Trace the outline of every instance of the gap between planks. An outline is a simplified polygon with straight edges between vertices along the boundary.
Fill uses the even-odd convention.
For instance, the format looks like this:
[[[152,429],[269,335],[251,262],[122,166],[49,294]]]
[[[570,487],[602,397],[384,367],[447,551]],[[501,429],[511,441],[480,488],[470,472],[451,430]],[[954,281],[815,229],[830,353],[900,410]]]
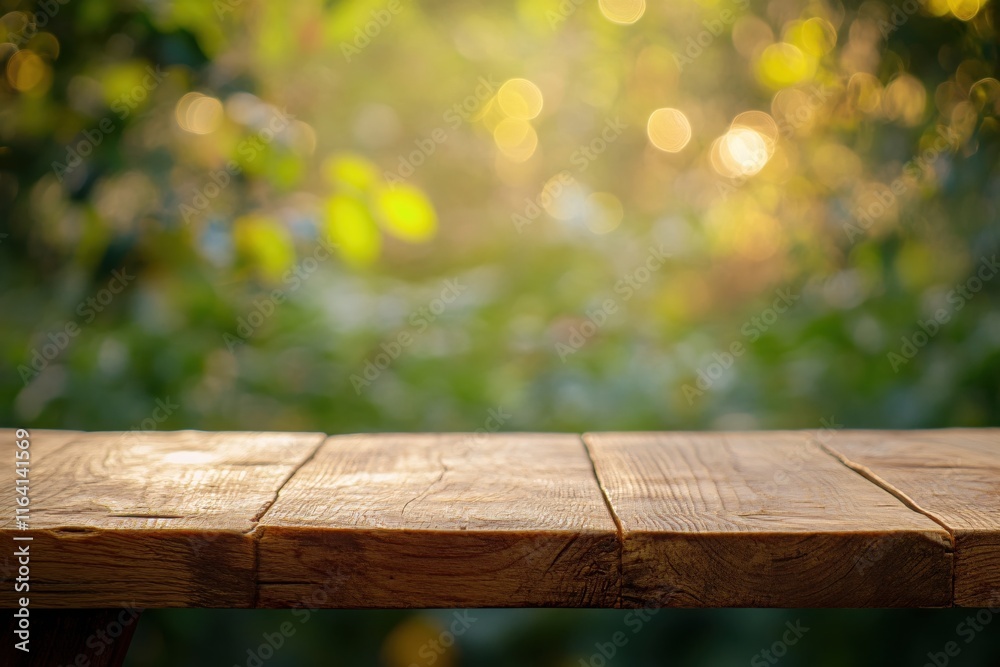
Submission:
[[[882,478],[866,466],[854,462],[844,455],[822,442],[818,442],[820,449],[839,463],[881,490],[890,494],[909,510],[927,517],[945,531],[951,544],[951,553],[956,552],[956,539],[953,531],[939,518],[931,512],[922,508],[906,494]],[[257,608],[260,592],[259,570],[260,564],[260,541],[265,530],[259,523],[278,499],[281,492],[295,477],[302,468],[312,461],[331,435],[327,435],[317,443],[307,457],[294,467],[276,489],[271,500],[250,520],[256,525],[247,533],[252,537],[254,546],[254,559],[253,570],[254,580],[252,608]],[[592,452],[586,441],[587,433],[575,434],[589,462],[594,481],[600,492],[608,513],[616,528],[618,557],[617,588],[617,607],[621,609],[623,602],[624,578],[624,550],[625,534],[622,522],[615,509],[609,494],[598,473]],[[951,593],[953,607],[954,600],[956,569],[952,562],[951,573],[952,588]]]
[[[948,534],[952,547],[953,552],[956,547],[956,538],[951,528],[933,513],[921,507],[903,491],[897,488],[881,477],[868,467],[850,460],[849,458],[825,444],[820,443],[820,447],[846,467],[895,497],[905,506],[915,512],[923,515],[937,524]]]
[[[624,567],[623,563],[624,553],[624,531],[622,523],[614,508],[608,492],[598,474],[595,462],[589,447],[583,434],[579,434],[578,439],[581,444],[590,464],[594,479],[600,491],[606,507],[616,528],[618,552],[618,580],[617,607],[621,609],[623,602],[624,576]]]
[[[867,480],[895,497],[905,506],[915,512],[923,515],[940,526],[946,533],[951,543],[951,553],[957,555],[957,540],[954,531],[942,520],[932,512],[923,508],[905,493],[884,479],[868,467],[850,460],[847,456],[820,441],[820,448],[845,466]],[[955,558],[951,562],[951,607],[956,607],[957,583],[957,570]]]
[[[881,493],[887,493],[905,509],[923,517],[941,528],[944,533],[942,543],[944,553],[953,555],[957,553],[955,533],[937,516],[921,507],[906,494],[863,465],[855,463],[821,441],[812,430],[801,430],[796,432],[809,437],[803,446],[808,447],[814,442],[819,445],[820,456],[829,457],[834,461],[836,466],[843,468],[858,476]],[[607,487],[599,474],[594,454],[588,441],[588,436],[598,436],[603,434],[586,432],[581,435],[581,440],[592,467],[595,479],[618,533],[619,565],[619,606],[624,605],[625,569],[624,561],[626,536],[623,522],[618,514]],[[955,562],[952,560],[945,576],[949,586],[947,606],[955,606],[957,569]]]
[[[259,573],[260,567],[260,542],[264,529],[259,523],[275,503],[284,488],[306,464],[313,460],[316,455],[331,435],[323,434],[308,456],[292,469],[275,490],[271,501],[265,504],[262,510],[251,518],[251,522],[255,524],[247,533],[251,536],[253,543],[253,582],[251,608],[258,608],[260,589]]]

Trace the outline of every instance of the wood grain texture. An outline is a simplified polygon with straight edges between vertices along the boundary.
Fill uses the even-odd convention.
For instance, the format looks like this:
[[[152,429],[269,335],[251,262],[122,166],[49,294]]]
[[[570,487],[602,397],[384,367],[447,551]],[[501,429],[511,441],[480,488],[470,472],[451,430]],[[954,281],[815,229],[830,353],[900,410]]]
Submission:
[[[617,605],[619,590],[618,533],[594,478],[592,467],[579,436],[552,434],[451,434],[333,436],[281,491],[279,497],[261,521],[259,605],[278,608],[302,603],[316,607],[588,606],[609,607]]]
[[[15,529],[13,502],[0,518],[0,541],[13,545],[12,536],[31,536],[31,607],[252,607],[255,594],[255,522],[275,498],[280,487],[323,441],[321,434],[168,432],[88,433],[35,430],[31,431],[30,504],[29,531]],[[0,605],[12,606],[16,598],[11,582],[16,570],[8,560],[1,572]],[[14,430],[2,430],[0,436],[6,460],[13,462]]]
[[[895,493],[946,527],[953,537],[955,550],[955,604],[962,606],[1000,607],[1000,429],[948,429],[931,431],[839,432],[826,446],[846,463],[879,484]]]
[[[318,434],[172,432],[123,433],[31,432],[31,531],[16,531],[12,501],[0,517],[0,541],[31,535],[31,607],[347,607],[558,606],[805,607],[1000,605],[1000,429],[901,432],[609,433],[580,436],[552,434],[451,434],[322,436]],[[0,606],[14,606],[15,561],[9,548],[0,557]],[[13,463],[14,431],[0,429],[0,451]]]
[[[761,432],[753,433],[605,433],[584,435],[600,480],[623,531],[623,606],[734,607],[896,607],[945,606],[951,603],[952,554],[950,537],[941,527],[837,461],[805,432]]]

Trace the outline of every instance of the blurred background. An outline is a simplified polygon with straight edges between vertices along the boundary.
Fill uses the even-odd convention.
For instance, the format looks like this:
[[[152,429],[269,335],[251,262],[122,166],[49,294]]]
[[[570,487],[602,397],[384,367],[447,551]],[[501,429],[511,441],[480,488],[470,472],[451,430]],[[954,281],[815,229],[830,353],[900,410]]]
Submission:
[[[394,0],[264,2],[260,0],[0,0],[0,423],[26,428],[389,431],[680,429],[995,426],[1000,422],[1000,266],[1000,92],[996,3],[977,0],[899,0],[895,2],[558,0],[482,3]],[[612,659],[594,652],[628,621],[623,611],[483,611],[482,619],[444,652],[421,652],[452,623],[451,613],[320,612],[264,664],[491,665],[665,664],[676,661],[753,664],[798,619],[814,629],[780,658],[785,664],[884,664],[902,656],[918,665],[953,639],[963,647],[950,664],[980,665],[1000,652],[997,634],[967,644],[956,628],[967,612],[662,611]],[[291,613],[175,611],[145,615],[130,658],[132,665],[255,664],[247,653]]]

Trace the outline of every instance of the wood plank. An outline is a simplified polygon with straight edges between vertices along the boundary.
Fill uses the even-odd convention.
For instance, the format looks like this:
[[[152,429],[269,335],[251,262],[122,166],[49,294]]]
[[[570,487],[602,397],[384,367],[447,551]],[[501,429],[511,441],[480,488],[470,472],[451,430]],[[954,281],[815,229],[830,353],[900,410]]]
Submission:
[[[749,433],[604,433],[584,435],[596,470],[623,531],[623,606],[734,607],[889,607],[944,606],[951,604],[951,538],[940,526],[865,479],[822,450],[811,434],[803,432],[759,432]]]
[[[281,491],[278,499],[261,521],[259,605],[278,608],[302,603],[317,607],[372,608],[485,606],[616,606],[619,592],[618,536],[579,436],[555,434],[430,434],[333,436]]]
[[[947,429],[930,431],[840,432],[826,446],[848,464],[904,498],[947,528],[953,536],[955,545],[955,605],[978,607],[1000,607],[1000,429]]]
[[[166,432],[89,433],[35,430],[31,431],[30,504],[29,531],[16,530],[12,508],[0,517],[0,540],[10,545],[14,536],[31,536],[30,606],[35,608],[102,607],[252,607],[255,593],[255,521],[273,501],[281,485],[316,450],[325,436],[318,434]],[[13,568],[1,573],[0,605],[14,607]],[[1,430],[3,459],[13,462],[14,430]]]

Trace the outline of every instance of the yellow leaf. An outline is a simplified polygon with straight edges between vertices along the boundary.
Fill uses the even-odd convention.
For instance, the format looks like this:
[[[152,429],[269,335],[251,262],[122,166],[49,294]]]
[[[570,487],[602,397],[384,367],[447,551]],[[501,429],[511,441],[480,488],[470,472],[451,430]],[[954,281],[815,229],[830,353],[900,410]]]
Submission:
[[[367,190],[375,184],[378,178],[377,170],[373,164],[365,158],[358,155],[347,153],[333,155],[327,158],[322,165],[322,173],[326,181],[337,187],[347,186],[360,191]]]
[[[760,81],[773,89],[778,89],[797,84],[807,80],[813,77],[817,68],[817,60],[811,55],[806,53],[795,45],[785,42],[779,42],[766,47],[757,63],[757,75]]]
[[[378,207],[381,222],[389,233],[405,241],[414,242],[423,242],[433,235],[437,227],[437,218],[433,207],[422,191],[413,186],[402,184],[393,189],[383,190],[378,197]]]
[[[258,215],[252,215],[237,219],[233,226],[233,238],[238,253],[257,268],[261,273],[271,280],[278,280],[282,274],[290,268],[295,260],[295,252],[293,242],[286,228],[278,221],[272,218]]]
[[[325,206],[325,222],[326,232],[339,248],[342,255],[349,262],[360,265],[369,264],[378,257],[381,246],[381,238],[378,230],[367,209],[361,201],[346,195],[335,195],[327,199]]]
[[[139,104],[140,100],[137,91],[143,91],[142,101],[145,101],[151,91],[148,89],[156,83],[150,74],[149,65],[143,60],[130,60],[123,62],[118,62],[109,66],[100,73],[100,78],[105,100],[109,106],[122,99]]]

